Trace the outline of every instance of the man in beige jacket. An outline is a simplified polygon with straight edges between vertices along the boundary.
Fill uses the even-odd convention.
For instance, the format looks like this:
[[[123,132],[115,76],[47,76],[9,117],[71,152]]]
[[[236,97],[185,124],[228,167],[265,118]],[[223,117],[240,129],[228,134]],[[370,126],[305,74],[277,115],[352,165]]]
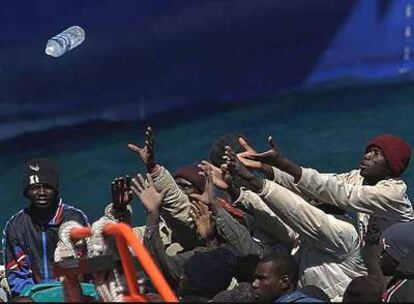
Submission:
[[[411,203],[406,194],[406,184],[400,177],[408,165],[411,152],[410,146],[399,137],[392,135],[384,134],[371,139],[365,149],[365,153],[358,169],[342,174],[323,174],[313,169],[301,167],[284,156],[271,138],[269,137],[270,150],[259,154],[243,140],[241,140],[247,151],[239,154],[239,159],[248,166],[258,169],[267,167],[268,177],[309,201],[314,200],[326,203],[349,210],[357,211],[358,228],[361,238],[361,244],[364,248],[364,259],[370,273],[376,275],[381,275],[381,271],[377,261],[380,253],[379,238],[384,229],[397,222],[410,221],[414,219],[414,213]],[[273,166],[270,175],[268,167]]]
[[[347,286],[352,279],[367,274],[363,261],[360,248],[360,239],[357,231],[350,219],[340,208],[332,208],[328,211],[324,211],[323,205],[315,206],[304,200],[301,196],[274,182],[254,175],[245,168],[229,148],[227,153],[227,164],[221,168],[226,171],[234,178],[243,179],[248,187],[242,193],[239,202],[249,206],[253,209],[257,222],[265,219],[273,231],[274,236],[285,242],[292,242],[296,245],[292,253],[299,261],[299,286],[314,285],[320,288],[330,297],[331,301],[340,301]]]

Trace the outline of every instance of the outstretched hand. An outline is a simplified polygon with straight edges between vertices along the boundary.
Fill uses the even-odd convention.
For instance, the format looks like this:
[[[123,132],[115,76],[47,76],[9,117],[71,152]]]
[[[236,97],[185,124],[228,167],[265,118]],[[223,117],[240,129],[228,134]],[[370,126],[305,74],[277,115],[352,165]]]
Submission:
[[[211,173],[213,184],[217,187],[221,189],[225,190],[229,188],[229,186],[226,182],[224,174],[221,169],[215,166],[209,162],[205,160],[202,160],[200,164],[197,166],[200,168],[205,172],[209,169],[211,170]]]
[[[152,172],[155,167],[154,141],[154,136],[152,128],[150,126],[146,128],[145,134],[145,138],[144,147],[140,147],[136,144],[132,143],[128,143],[128,148],[133,151],[140,157],[144,164],[148,173]]]
[[[273,166],[277,167],[279,163],[283,156],[280,150],[271,136],[269,136],[267,141],[270,147],[269,150],[261,153],[257,153],[254,149],[245,142],[247,148],[245,152],[240,153],[240,159],[243,163],[245,165],[251,168],[260,169],[263,167],[263,163]],[[248,162],[249,159],[252,162]],[[242,142],[240,142],[242,145],[243,146]]]
[[[204,192],[200,195],[200,194],[193,193],[188,196],[191,198],[200,201],[205,204],[208,205],[212,204],[212,203],[214,199],[214,193],[212,171],[211,167],[207,166],[206,166],[205,171],[198,173],[200,174],[204,174],[206,180]]]
[[[121,210],[125,209],[127,205],[131,202],[133,198],[131,190],[131,179],[128,175],[124,177],[115,178],[111,185],[112,202],[114,210]]]
[[[212,239],[215,235],[215,228],[213,219],[211,213],[206,205],[198,201],[193,201],[191,207],[190,215],[197,227],[197,231],[202,238],[206,240]]]
[[[132,179],[131,189],[135,195],[137,195],[148,212],[149,213],[154,213],[158,212],[161,206],[167,191],[168,191],[168,187],[160,192],[156,190],[153,180],[150,174],[147,174],[147,181],[145,181],[141,174],[138,174],[137,177]]]
[[[236,179],[240,179],[244,181],[244,185],[249,185],[250,188],[255,191],[259,191],[262,187],[263,183],[263,180],[259,178],[249,171],[246,167],[239,159],[233,150],[230,146],[225,146],[225,154],[224,159],[225,157],[226,162],[224,166],[222,166],[222,170],[224,170],[226,175],[231,179],[233,183],[237,184]]]
[[[257,152],[246,140],[241,137],[239,137],[239,141],[240,145],[246,150],[243,152],[237,153],[237,156],[240,161],[247,167],[251,169],[254,169],[261,170],[263,166],[262,162],[249,158],[249,156],[257,154]]]

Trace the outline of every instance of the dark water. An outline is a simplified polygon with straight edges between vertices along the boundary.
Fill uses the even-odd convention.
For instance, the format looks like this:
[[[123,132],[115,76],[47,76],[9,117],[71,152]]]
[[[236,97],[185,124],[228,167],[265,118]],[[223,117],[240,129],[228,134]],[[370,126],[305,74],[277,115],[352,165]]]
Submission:
[[[310,92],[292,92],[262,100],[253,100],[243,106],[211,109],[192,108],[185,114],[173,113],[153,119],[149,122],[155,128],[156,138],[156,160],[174,172],[180,166],[205,158],[214,140],[221,134],[232,132],[243,132],[259,150],[265,149],[267,135],[272,134],[285,154],[302,165],[317,168],[325,172],[342,172],[355,168],[359,163],[365,144],[371,137],[383,133],[392,133],[400,135],[413,145],[414,87],[412,83],[357,88],[321,89]],[[29,135],[0,143],[2,154],[0,158],[0,187],[2,210],[0,217],[1,226],[14,213],[28,204],[21,194],[21,172],[24,161],[33,157],[46,156],[55,158],[60,163],[61,181],[61,194],[65,201],[83,209],[93,219],[97,219],[102,213],[104,207],[110,198],[110,184],[113,178],[127,173],[132,174],[143,172],[141,162],[126,146],[128,141],[142,142],[144,125],[139,123],[135,125],[121,125],[93,124]],[[143,221],[144,213],[137,200],[133,202],[136,224]],[[413,170],[409,169],[404,176],[412,195]]]

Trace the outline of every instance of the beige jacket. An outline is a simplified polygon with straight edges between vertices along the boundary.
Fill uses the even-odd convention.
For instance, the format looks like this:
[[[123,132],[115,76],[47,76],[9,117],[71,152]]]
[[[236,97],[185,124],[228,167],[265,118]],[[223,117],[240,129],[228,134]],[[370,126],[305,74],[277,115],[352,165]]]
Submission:
[[[400,179],[389,179],[380,181],[374,186],[362,185],[363,177],[359,174],[359,170],[353,170],[347,173],[341,174],[322,174],[313,169],[302,168],[302,177],[296,185],[293,181],[293,177],[286,173],[273,167],[274,177],[274,181],[288,188],[302,196],[317,200],[326,203],[332,204],[344,209],[357,211],[358,223],[361,236],[365,236],[368,228],[368,220],[371,225],[375,225],[379,235],[386,228],[395,223],[403,221],[409,221],[414,219],[414,212],[410,201],[406,193],[407,185]]]
[[[300,286],[313,285],[320,287],[334,301],[340,301],[347,286],[354,277],[366,275],[366,269],[363,262],[358,232],[347,216],[335,216],[327,214],[305,201],[301,196],[274,182],[266,180],[260,196],[272,211],[289,227],[285,229],[285,234],[291,238],[297,243],[299,249],[296,253],[300,262]],[[260,205],[259,201],[253,204]]]

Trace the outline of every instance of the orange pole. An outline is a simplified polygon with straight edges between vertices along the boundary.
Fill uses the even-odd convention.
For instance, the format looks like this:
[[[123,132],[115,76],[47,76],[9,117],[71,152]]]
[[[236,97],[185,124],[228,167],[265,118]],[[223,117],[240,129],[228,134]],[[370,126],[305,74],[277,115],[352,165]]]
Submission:
[[[130,291],[131,295],[125,297],[125,300],[129,301],[133,300],[138,301],[143,297],[140,293],[135,293],[135,289],[137,292],[136,277],[134,272],[132,276],[126,274],[131,272],[135,269],[132,263],[129,253],[127,245],[128,244],[134,252],[137,258],[163,299],[167,302],[178,302],[177,298],[145,247],[140,243],[130,227],[123,223],[112,224],[109,224],[104,227],[104,233],[114,235],[116,239],[118,249],[120,253],[122,263],[126,276],[128,286],[135,286]],[[91,228],[87,227],[77,228],[72,230],[71,235],[72,239],[81,239],[89,236]],[[132,285],[133,277],[135,280]]]
[[[128,244],[134,252],[140,263],[150,278],[158,292],[159,292],[162,298],[167,302],[178,302],[177,298],[172,290],[145,247],[140,243],[130,227],[123,223],[116,224],[109,224],[105,226],[104,231],[105,233],[117,235],[118,234],[123,236]]]

